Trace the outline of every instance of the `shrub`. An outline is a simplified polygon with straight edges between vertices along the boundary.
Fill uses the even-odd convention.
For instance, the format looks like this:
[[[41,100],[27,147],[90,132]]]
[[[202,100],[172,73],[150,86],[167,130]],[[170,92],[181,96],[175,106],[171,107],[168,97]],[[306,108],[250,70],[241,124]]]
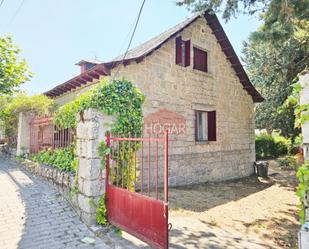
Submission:
[[[59,169],[63,171],[67,171],[76,172],[76,168],[77,162],[73,148],[74,147],[69,147],[65,148],[61,148],[53,150],[45,150],[41,151],[37,154],[32,156],[32,159],[37,162],[45,164]]]
[[[285,168],[286,169],[297,169],[297,162],[294,156],[286,156],[288,157],[280,158],[279,157],[278,161],[281,167]]]
[[[277,155],[279,156],[288,155],[291,149],[291,140],[282,136],[275,136],[274,139],[276,145]]]
[[[0,96],[0,117],[2,125],[4,129],[5,136],[11,141],[10,146],[15,146],[14,141],[16,141],[17,134],[18,114],[21,112],[30,112],[34,114],[41,115],[48,115],[54,110],[55,106],[53,100],[44,95],[40,94],[29,96],[22,92],[12,96]]]
[[[289,140],[281,136],[276,136],[275,138],[270,135],[266,133],[262,133],[258,135],[257,134],[255,142],[256,146],[256,158],[258,159],[277,158],[278,156],[282,156],[288,154],[289,149],[290,145],[291,144]]]
[[[266,133],[261,133],[261,134],[256,136],[255,145],[256,143],[256,155],[257,159],[267,158],[276,157],[276,151],[274,138],[270,135]]]

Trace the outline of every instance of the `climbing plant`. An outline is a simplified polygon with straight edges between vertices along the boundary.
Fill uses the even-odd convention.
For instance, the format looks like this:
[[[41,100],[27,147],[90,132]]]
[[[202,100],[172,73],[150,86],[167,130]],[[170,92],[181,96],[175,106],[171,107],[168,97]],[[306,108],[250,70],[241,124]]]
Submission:
[[[284,105],[294,105],[295,107],[294,111],[295,117],[295,128],[299,128],[307,121],[309,121],[309,104],[300,104],[300,95],[302,88],[299,82],[298,82],[293,85],[293,89],[292,93],[288,98]],[[299,214],[300,222],[303,224],[305,221],[305,205],[304,203],[306,194],[309,190],[309,163],[306,162],[301,166],[297,169],[296,177],[297,175],[299,182],[296,193],[299,198],[300,202],[299,209],[300,207]]]
[[[71,102],[63,106],[56,112],[54,120],[55,124],[63,128],[76,128],[77,124],[76,116],[79,114],[83,119],[83,112],[90,108],[95,109],[106,115],[116,116],[115,122],[111,125],[111,133],[126,137],[131,135],[139,137],[142,133],[143,118],[142,113],[142,107],[145,97],[137,87],[133,85],[133,83],[125,79],[117,80],[119,79],[109,82],[103,79],[98,86],[90,91],[83,94],[77,97]],[[133,188],[133,182],[134,170],[131,166],[130,172],[125,166],[125,162],[129,162],[133,165],[133,160],[136,160],[134,151],[140,147],[138,146],[130,147],[128,142],[123,142],[119,148],[116,148],[114,160],[117,160],[117,156],[122,156],[118,166],[123,174],[123,184],[126,188],[127,186],[132,190]],[[105,200],[105,196],[102,196],[97,208],[97,222],[103,225],[106,221],[105,215],[106,213]],[[102,167],[105,168],[106,157],[110,151],[104,140],[99,144],[98,151],[102,161]],[[111,180],[115,182],[116,178]]]

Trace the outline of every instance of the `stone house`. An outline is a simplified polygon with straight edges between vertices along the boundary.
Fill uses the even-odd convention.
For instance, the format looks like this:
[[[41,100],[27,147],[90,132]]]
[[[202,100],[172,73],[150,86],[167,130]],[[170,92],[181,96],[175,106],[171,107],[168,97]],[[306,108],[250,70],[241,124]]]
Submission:
[[[253,164],[255,160],[254,107],[255,103],[263,101],[263,98],[251,83],[216,16],[206,13],[202,16],[196,15],[190,18],[139,46],[129,51],[124,59],[120,56],[109,62],[101,62],[93,60],[83,60],[76,64],[81,67],[81,74],[55,87],[44,94],[54,99],[57,104],[62,105],[72,100],[79,94],[88,90],[97,84],[100,79],[125,78],[131,81],[139,87],[146,98],[143,108],[145,120],[145,132],[157,128],[161,131],[160,125],[170,124],[166,127],[171,129],[171,140],[169,152],[169,181],[171,185],[185,185],[189,184],[232,179],[247,176],[253,173]],[[154,120],[159,123],[157,127],[152,127]]]

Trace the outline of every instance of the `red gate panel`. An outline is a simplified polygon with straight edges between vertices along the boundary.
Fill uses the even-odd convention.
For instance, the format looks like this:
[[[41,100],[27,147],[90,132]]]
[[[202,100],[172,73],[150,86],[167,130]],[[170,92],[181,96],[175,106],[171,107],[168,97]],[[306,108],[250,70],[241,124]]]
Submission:
[[[159,138],[158,136],[145,138],[112,136],[107,132],[107,146],[110,147],[110,153],[107,157],[106,162],[106,195],[107,217],[109,222],[118,227],[157,248],[168,249],[168,147],[168,134],[166,130],[164,138]],[[160,200],[159,187],[160,183],[159,179],[160,171],[162,176],[163,194],[163,198]]]
[[[168,238],[168,214],[163,202],[123,189],[111,185],[110,184],[106,193],[107,203],[107,209],[109,222],[144,241],[157,247],[158,248],[167,248]]]

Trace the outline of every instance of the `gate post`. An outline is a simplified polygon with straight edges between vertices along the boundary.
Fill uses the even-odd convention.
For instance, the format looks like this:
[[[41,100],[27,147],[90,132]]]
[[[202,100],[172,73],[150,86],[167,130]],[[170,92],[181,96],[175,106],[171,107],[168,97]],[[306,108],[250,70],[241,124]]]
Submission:
[[[113,117],[104,115],[97,111],[92,109],[87,109],[82,115],[78,115],[77,119],[78,121],[76,132],[77,140],[76,138],[77,146],[78,170],[78,190],[77,201],[80,212],[81,219],[88,225],[96,224],[96,208],[91,203],[93,200],[96,204],[105,191],[105,161],[101,166],[101,161],[97,149],[100,142],[105,141],[105,134],[110,128],[115,119]]]
[[[22,155],[25,153],[29,153],[30,147],[30,123],[33,116],[32,114],[20,112],[19,115],[18,124],[17,143],[17,149],[16,154],[18,155]]]

